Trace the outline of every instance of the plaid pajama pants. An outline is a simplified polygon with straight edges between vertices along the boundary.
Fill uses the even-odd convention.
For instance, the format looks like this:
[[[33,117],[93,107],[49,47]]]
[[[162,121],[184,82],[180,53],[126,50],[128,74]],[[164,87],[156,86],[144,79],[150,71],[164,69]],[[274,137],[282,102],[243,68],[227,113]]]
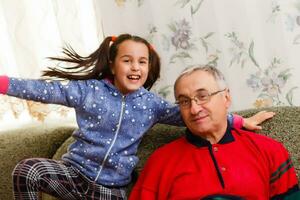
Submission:
[[[14,198],[21,200],[38,200],[40,191],[51,195],[57,198],[65,200],[115,200],[127,200],[126,195],[125,188],[108,188],[98,184],[96,184],[85,177],[79,171],[68,164],[63,162],[49,159],[31,158],[33,159],[26,159],[17,164],[13,172],[13,180]]]

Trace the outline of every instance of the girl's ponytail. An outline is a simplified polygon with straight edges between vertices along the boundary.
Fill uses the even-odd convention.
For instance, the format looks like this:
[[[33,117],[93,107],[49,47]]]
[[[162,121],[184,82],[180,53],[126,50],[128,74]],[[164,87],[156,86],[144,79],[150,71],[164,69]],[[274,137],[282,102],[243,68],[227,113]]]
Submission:
[[[160,58],[156,51],[154,49],[152,45],[150,44],[148,45],[149,53],[149,70],[148,77],[144,85],[145,88],[149,90],[151,89],[154,84],[160,76],[160,69],[161,65],[160,62]]]
[[[109,36],[105,38],[97,50],[92,53],[88,56],[84,57],[75,52],[71,46],[64,47],[62,52],[64,56],[62,57],[49,57],[49,59],[57,61],[61,61],[63,62],[70,63],[74,66],[64,66],[50,67],[46,70],[42,72],[42,76],[47,77],[54,77],[62,79],[75,80],[97,79],[105,77],[110,77],[111,73],[109,67],[110,60],[109,59],[110,44],[113,38]]]

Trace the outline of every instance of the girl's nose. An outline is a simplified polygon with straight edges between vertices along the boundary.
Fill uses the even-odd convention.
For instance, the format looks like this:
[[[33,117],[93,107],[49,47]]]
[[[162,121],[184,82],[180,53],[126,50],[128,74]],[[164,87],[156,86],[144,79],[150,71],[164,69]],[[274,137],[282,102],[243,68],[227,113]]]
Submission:
[[[131,66],[131,70],[136,71],[140,70],[139,69],[139,64],[136,62],[132,62]]]

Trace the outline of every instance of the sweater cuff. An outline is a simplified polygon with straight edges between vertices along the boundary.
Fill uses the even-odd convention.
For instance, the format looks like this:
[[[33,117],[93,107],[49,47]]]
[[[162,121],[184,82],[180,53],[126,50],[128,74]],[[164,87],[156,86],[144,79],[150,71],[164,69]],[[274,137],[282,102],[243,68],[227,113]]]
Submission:
[[[8,90],[9,83],[9,79],[8,76],[0,76],[0,94],[6,94]]]
[[[244,118],[242,116],[235,114],[233,114],[233,127],[236,128],[240,129],[243,128],[244,122]]]

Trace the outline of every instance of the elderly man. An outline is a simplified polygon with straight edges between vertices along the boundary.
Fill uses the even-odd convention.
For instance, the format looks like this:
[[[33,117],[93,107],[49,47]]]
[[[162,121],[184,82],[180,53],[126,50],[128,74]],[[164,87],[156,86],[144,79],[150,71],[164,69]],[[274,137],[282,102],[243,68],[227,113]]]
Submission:
[[[233,129],[228,126],[227,117],[228,109],[231,103],[231,97],[223,76],[216,68],[208,66],[199,66],[191,69],[181,74],[176,81],[174,87],[176,100],[180,107],[181,114],[187,127],[186,136],[172,142],[160,148],[153,153],[147,162],[130,196],[130,200],[148,200],[207,199],[214,199],[218,200],[229,199],[263,200],[272,199],[300,199],[300,194],[294,167],[286,149],[278,142],[268,137],[244,130]]]

